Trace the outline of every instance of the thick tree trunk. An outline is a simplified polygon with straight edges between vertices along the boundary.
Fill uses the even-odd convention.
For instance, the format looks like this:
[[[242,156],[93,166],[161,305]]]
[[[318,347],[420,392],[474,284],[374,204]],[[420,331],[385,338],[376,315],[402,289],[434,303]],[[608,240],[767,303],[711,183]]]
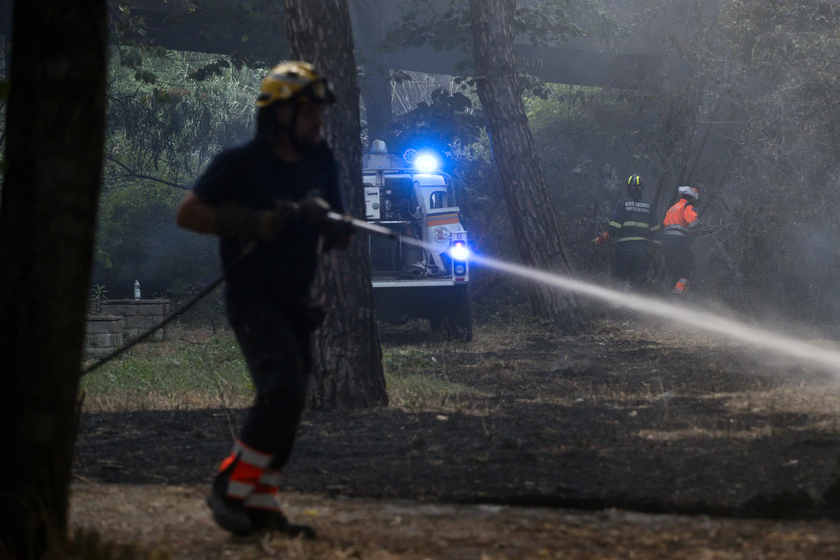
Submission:
[[[364,102],[367,131],[367,148],[374,140],[383,138],[393,118],[392,101],[392,92],[390,80],[390,70],[387,65],[385,56],[378,53],[376,48],[384,37],[383,25],[385,16],[380,2],[368,0],[353,0],[351,6],[354,10],[358,42],[356,46],[362,57],[359,62],[364,70],[364,76],[362,80],[362,94]]]
[[[12,87],[7,111],[7,163],[0,210],[0,353],[3,357],[0,411],[5,456],[0,488],[0,557],[36,558],[63,538],[67,523],[69,485],[77,424],[75,418],[103,148],[106,80],[106,0],[26,0],[15,4],[13,27]]]
[[[326,255],[323,259],[318,282],[319,291],[323,294],[327,315],[323,325],[315,334],[315,365],[308,395],[308,405],[317,408],[357,408],[387,405],[381,348],[370,279],[371,271],[364,235],[358,235],[349,250]],[[364,218],[364,203],[361,176],[361,155],[359,97],[349,11],[345,0],[286,0],[288,34],[293,56],[312,63],[331,80],[336,89],[337,103],[327,112],[326,135],[339,163],[343,197],[349,213],[358,218]]]
[[[384,138],[393,119],[392,100],[392,90],[390,80],[390,71],[380,58],[374,58],[370,66],[370,70],[365,72],[365,90],[364,97],[367,119],[368,148],[374,140]]]
[[[492,149],[498,168],[518,248],[523,264],[540,269],[570,275],[571,271],[554,205],[547,190],[516,77],[512,47],[513,37],[511,26],[515,8],[515,0],[470,0],[470,5],[478,92],[483,110],[487,117]],[[551,320],[565,332],[573,333],[580,332],[587,314],[585,305],[573,295],[533,282],[528,288],[534,314],[542,318]]]

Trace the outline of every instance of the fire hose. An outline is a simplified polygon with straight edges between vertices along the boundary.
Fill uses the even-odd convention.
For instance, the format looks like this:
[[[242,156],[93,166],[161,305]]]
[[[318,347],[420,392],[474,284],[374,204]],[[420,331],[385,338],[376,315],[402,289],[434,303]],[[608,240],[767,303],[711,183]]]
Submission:
[[[158,323],[111,353],[105,356],[95,363],[82,370],[81,376],[91,373],[106,363],[114,359],[143,341],[191,308],[215,289],[227,278],[228,274],[249,256],[258,245],[258,240],[252,240],[245,247],[231,267],[207,286],[200,292]],[[323,219],[335,223],[341,223],[351,227],[355,230],[360,230],[377,235],[399,240],[401,236],[398,232],[386,227],[366,222],[345,214],[328,211]]]

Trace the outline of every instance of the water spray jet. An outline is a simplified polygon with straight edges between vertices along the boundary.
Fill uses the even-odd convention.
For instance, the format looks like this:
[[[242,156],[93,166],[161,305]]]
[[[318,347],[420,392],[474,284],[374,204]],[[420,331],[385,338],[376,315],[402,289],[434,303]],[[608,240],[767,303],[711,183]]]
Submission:
[[[723,336],[807,362],[826,367],[835,382],[840,382],[840,351],[825,349],[797,338],[775,334],[717,314],[688,307],[656,298],[612,290],[570,277],[471,253],[471,262],[529,281],[576,293],[645,315],[659,317],[710,333]],[[400,241],[429,250],[430,246],[422,241],[403,237]]]
[[[560,275],[473,254],[471,260],[484,266],[522,278],[580,294],[647,315],[660,317],[711,333],[721,335],[809,362],[818,364],[829,369],[835,380],[840,381],[840,352],[821,348],[802,340],[772,333],[717,314],[666,302],[660,299],[612,290]]]

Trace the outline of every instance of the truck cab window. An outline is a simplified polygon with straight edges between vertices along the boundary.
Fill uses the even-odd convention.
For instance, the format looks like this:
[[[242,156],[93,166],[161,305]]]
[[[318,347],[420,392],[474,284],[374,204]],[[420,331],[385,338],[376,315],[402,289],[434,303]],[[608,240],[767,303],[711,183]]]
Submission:
[[[447,207],[446,195],[446,191],[433,191],[430,196],[430,209],[443,208]]]

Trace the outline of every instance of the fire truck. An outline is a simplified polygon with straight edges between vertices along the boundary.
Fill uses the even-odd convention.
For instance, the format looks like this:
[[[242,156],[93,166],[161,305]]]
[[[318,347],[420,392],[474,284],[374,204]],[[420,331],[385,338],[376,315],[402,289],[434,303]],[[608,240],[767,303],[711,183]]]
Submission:
[[[394,324],[403,324],[413,318],[428,319],[432,332],[441,332],[450,340],[465,342],[472,340],[472,323],[469,299],[469,253],[466,231],[462,225],[451,178],[442,171],[435,155],[411,149],[401,156],[389,153],[383,141],[377,140],[372,143],[371,153],[363,155],[363,177],[367,222],[388,228],[399,234],[392,237],[368,236],[368,246],[372,268],[372,285],[379,319]]]

